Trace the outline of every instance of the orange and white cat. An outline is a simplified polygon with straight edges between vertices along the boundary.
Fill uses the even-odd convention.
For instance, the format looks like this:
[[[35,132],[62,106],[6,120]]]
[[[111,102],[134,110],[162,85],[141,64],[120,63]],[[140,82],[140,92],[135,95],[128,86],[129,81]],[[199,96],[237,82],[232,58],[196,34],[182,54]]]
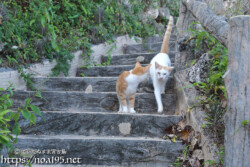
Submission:
[[[175,67],[171,67],[171,63],[170,59],[168,55],[168,46],[169,40],[171,33],[172,26],[173,22],[173,17],[171,16],[169,20],[168,26],[166,32],[164,36],[163,43],[161,48],[161,52],[156,55],[151,61],[150,64],[151,64],[150,71],[150,75],[153,83],[154,89],[154,93],[157,103],[158,108],[158,112],[161,113],[163,112],[163,106],[161,96],[161,94],[165,93],[165,89],[167,80],[171,72],[174,68]]]
[[[119,111],[117,112],[132,113],[136,113],[136,111],[134,109],[135,100],[136,92],[137,88],[139,84],[140,83],[148,78],[149,73],[149,69],[151,65],[145,66],[147,67],[142,67],[140,63],[138,62],[137,62],[134,69],[133,69],[129,71],[125,71],[119,76],[117,81],[116,84],[116,90],[119,102]]]

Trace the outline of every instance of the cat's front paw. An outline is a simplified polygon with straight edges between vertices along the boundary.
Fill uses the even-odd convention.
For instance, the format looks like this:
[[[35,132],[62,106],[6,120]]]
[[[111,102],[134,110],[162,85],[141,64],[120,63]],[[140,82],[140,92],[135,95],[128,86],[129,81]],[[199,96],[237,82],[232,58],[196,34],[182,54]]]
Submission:
[[[122,113],[123,111],[121,107],[120,107],[118,111],[118,113]]]
[[[123,112],[124,113],[128,113],[129,111],[127,109],[123,109],[122,113]]]
[[[163,113],[163,109],[158,109],[158,113]]]
[[[130,109],[130,113],[135,113],[137,112],[133,109]]]

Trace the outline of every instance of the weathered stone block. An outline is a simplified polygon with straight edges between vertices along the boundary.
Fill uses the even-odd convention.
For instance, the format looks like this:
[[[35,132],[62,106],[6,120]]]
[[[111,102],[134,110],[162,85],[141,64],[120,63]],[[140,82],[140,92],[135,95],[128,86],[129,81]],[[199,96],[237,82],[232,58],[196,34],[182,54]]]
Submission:
[[[80,165],[88,164],[89,165],[96,165],[109,166],[111,165],[128,166],[144,167],[148,166],[165,167],[169,165],[175,161],[176,157],[180,155],[185,146],[180,142],[173,143],[173,142],[165,140],[152,138],[143,138],[137,137],[133,138],[127,137],[87,137],[76,135],[69,135],[47,136],[24,136],[19,136],[18,144],[14,146],[21,150],[27,149],[36,150],[38,149],[43,150],[53,149],[60,150],[65,149],[67,154],[61,155],[67,158],[81,158]],[[37,154],[36,157],[42,158],[51,158],[52,155],[44,154]]]
[[[50,111],[42,112],[42,117],[37,117],[37,122],[35,126],[30,126],[28,121],[24,119],[21,119],[19,124],[22,130],[21,134],[25,134],[48,135],[70,135],[99,136],[119,136],[142,137],[161,137],[166,134],[165,130],[166,128],[178,123],[182,119],[181,116],[162,115],[152,114],[153,115],[145,114],[105,113],[99,112],[70,112]]]

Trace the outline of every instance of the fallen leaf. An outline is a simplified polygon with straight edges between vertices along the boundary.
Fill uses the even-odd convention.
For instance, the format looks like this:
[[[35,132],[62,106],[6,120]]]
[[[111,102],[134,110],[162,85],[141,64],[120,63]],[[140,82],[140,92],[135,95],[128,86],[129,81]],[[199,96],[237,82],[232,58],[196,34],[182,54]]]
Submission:
[[[201,133],[199,132],[195,132],[197,133],[196,138],[198,142],[199,148],[201,145]]]
[[[173,129],[172,131],[173,127],[174,126],[171,126],[165,129],[165,131],[169,134],[173,134]]]
[[[198,144],[198,142],[196,138],[193,138],[191,142],[191,144],[189,148],[189,151],[193,151],[196,147]]]
[[[172,138],[176,135],[172,134],[166,135],[170,138]]]
[[[183,140],[188,140],[188,136],[189,138],[190,133],[184,130],[182,132],[182,136],[180,138]]]
[[[190,108],[192,107],[188,108],[187,113],[189,113],[190,112],[192,108]]]
[[[201,166],[200,162],[198,158],[196,158],[193,165],[195,167],[201,167]]]
[[[192,154],[192,158],[195,159],[197,158],[199,160],[204,160],[204,155],[202,150],[200,149],[195,149]]]
[[[184,120],[180,121],[177,125],[177,130],[183,130],[184,129],[186,125]]]
[[[164,135],[162,138],[165,140],[169,139],[168,136],[169,135]]]
[[[174,136],[171,141],[173,142],[177,142],[176,141],[177,136]]]

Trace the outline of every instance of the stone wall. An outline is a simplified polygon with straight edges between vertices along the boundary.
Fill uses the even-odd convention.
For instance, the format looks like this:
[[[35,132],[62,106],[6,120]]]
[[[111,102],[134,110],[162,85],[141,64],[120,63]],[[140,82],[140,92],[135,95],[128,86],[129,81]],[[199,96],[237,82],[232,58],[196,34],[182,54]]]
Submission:
[[[182,0],[182,4],[180,12],[180,17],[177,26],[178,32],[179,48],[180,52],[176,58],[176,69],[175,80],[177,92],[177,104],[176,113],[186,118],[187,124],[191,125],[195,130],[201,132],[202,144],[202,149],[204,154],[205,160],[214,160],[218,162],[218,157],[216,153],[218,149],[211,138],[207,137],[201,126],[206,123],[205,119],[206,117],[202,108],[197,107],[198,102],[196,98],[199,94],[191,84],[188,77],[189,71],[189,63],[193,56],[188,47],[183,49],[182,42],[189,34],[184,32],[192,21],[193,18],[199,21],[204,28],[224,45],[228,47],[229,52],[228,61],[228,70],[224,76],[224,78],[228,95],[228,109],[225,115],[225,166],[243,166],[241,167],[249,166],[249,128],[249,115],[249,79],[249,57],[250,27],[250,16],[238,16],[230,19],[230,24],[224,20],[225,18],[218,16],[207,5],[199,0]],[[213,0],[208,2],[211,7],[218,5],[221,11],[214,9],[215,12],[219,14],[223,11],[220,0]],[[241,125],[245,121],[247,125]],[[240,0],[245,4],[245,0]]]
[[[133,37],[134,38],[130,38],[127,34],[123,36],[117,37],[114,43],[112,44],[105,43],[97,45],[94,45],[90,48],[94,51],[91,55],[91,61],[87,62],[88,63],[94,63],[92,62],[100,63],[101,59],[101,56],[107,56],[107,52],[113,47],[112,52],[111,50],[110,54],[122,54],[123,52],[124,46],[130,44],[138,44],[142,42],[141,38],[137,38],[137,40]],[[0,88],[6,88],[10,86],[9,82],[13,83],[13,86],[18,90],[26,90],[25,82],[24,81],[20,76],[20,75],[17,70],[11,69],[0,68]],[[51,69],[56,65],[56,61],[49,62],[48,60],[44,60],[43,63],[37,63],[32,65],[27,69],[25,70],[29,73],[34,74],[35,77],[46,77],[53,73],[52,72]],[[77,68],[81,66],[86,64],[81,57],[82,51],[78,51],[74,53],[74,58],[71,63],[71,67],[69,71],[69,77],[75,77],[76,75]],[[65,75],[61,74],[57,77],[61,77]]]
[[[229,26],[225,19],[216,15],[208,6],[204,1],[190,0],[182,0],[177,27],[178,45],[179,51],[176,55],[175,60],[175,68],[176,72],[174,76],[177,93],[176,114],[181,115],[185,118],[187,125],[191,125],[195,131],[201,133],[201,143],[202,149],[204,156],[204,161],[210,160],[219,162],[219,158],[217,152],[219,151],[214,142],[206,133],[206,132],[201,126],[206,124],[206,117],[205,112],[203,108],[199,106],[199,100],[196,99],[199,95],[199,92],[191,85],[189,75],[192,60],[197,59],[203,54],[199,53],[196,53],[193,51],[194,45],[192,41],[187,44],[184,42],[190,38],[190,33],[187,31],[191,23],[196,22],[200,22],[203,27],[211,34],[225,45],[227,46],[227,35]],[[200,30],[200,27],[193,25],[192,29]],[[210,5],[216,5],[215,1],[210,1]],[[207,162],[204,166],[209,166]]]
[[[175,81],[175,86],[177,90],[177,94],[176,113],[177,115],[181,115],[186,121],[186,125],[191,125],[196,132],[200,132],[201,136],[201,141],[200,145],[202,148],[202,152],[204,156],[204,161],[210,160],[219,162],[219,158],[217,154],[215,154],[219,151],[213,140],[206,134],[206,130],[202,129],[202,125],[206,124],[206,116],[203,108],[198,105],[199,104],[199,100],[197,100],[197,96],[199,96],[199,92],[192,86],[190,84],[188,75],[189,71],[189,69],[185,69],[175,73],[174,77]],[[205,163],[205,167],[209,166],[208,163]],[[188,87],[189,88],[185,88],[183,87]]]
[[[12,85],[18,90],[26,90],[26,85],[24,81],[20,76],[20,74],[17,70],[11,69],[7,69],[1,68],[0,77],[0,88],[6,88],[10,86],[9,82],[14,84]],[[56,61],[49,62],[48,60],[44,60],[43,63],[38,63],[31,65],[28,69],[24,70],[32,74],[37,77],[46,77],[53,73],[52,72],[51,69],[56,65]],[[76,75],[76,71],[78,67],[78,63],[80,59],[81,55],[82,52],[80,51],[74,53],[75,56],[71,63],[71,67],[69,71],[69,76],[74,76]],[[62,75],[63,74],[59,75],[62,76]]]
[[[227,110],[225,116],[225,167],[233,167],[237,166],[241,167],[245,167],[249,166],[250,162],[250,150],[249,141],[250,127],[249,123],[250,119],[250,114],[249,110],[250,106],[250,64],[249,66],[250,58],[250,52],[249,48],[250,44],[250,16],[237,16],[230,19],[229,39],[228,56],[228,67],[227,71],[224,76],[224,81],[226,86],[228,98],[228,103]]]

